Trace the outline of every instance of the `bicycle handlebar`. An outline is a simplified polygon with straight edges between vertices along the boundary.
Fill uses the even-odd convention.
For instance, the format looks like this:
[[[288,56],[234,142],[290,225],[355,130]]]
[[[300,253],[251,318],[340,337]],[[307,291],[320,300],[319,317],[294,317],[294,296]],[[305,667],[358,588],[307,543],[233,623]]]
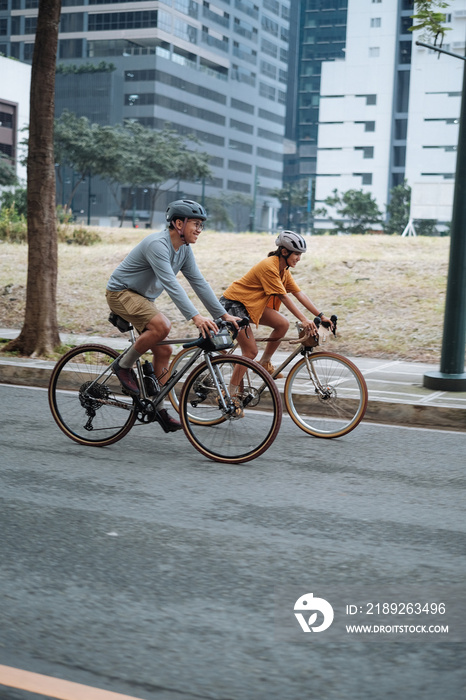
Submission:
[[[328,329],[330,327],[330,323],[328,322],[321,321],[321,317],[315,317],[314,320],[315,325],[318,327],[322,324],[323,327]],[[332,332],[335,336],[336,334],[337,322],[338,317],[334,314],[330,317],[330,319],[333,325]]]

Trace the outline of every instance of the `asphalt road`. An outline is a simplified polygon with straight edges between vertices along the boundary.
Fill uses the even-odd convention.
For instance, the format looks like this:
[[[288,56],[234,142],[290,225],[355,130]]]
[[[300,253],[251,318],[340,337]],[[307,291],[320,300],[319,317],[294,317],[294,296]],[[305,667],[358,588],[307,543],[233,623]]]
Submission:
[[[334,441],[320,441],[305,435],[286,418],[274,446],[263,456],[245,465],[220,465],[202,458],[180,433],[166,436],[157,425],[137,427],[118,444],[102,449],[85,448],[71,442],[52,422],[45,391],[2,385],[0,389],[0,574],[2,597],[0,612],[0,663],[150,700],[291,700],[390,699],[457,700],[466,694],[466,643],[437,638],[395,641],[353,637],[326,641],[323,635],[281,636],[276,613],[288,589],[328,597],[329,592],[367,586],[383,595],[388,585],[401,592],[407,586],[441,596],[465,581],[465,434],[361,424],[352,434]],[[29,700],[38,696],[0,687],[1,700]]]

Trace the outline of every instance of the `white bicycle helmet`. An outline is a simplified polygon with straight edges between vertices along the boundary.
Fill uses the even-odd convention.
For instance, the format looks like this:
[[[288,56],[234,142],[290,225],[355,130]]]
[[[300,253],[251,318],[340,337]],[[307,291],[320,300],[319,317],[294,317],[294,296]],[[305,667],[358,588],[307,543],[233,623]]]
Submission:
[[[207,218],[207,214],[203,206],[194,200],[182,199],[169,203],[166,212],[166,221],[170,223],[174,219],[182,219],[191,218],[200,219],[204,222]]]
[[[303,237],[299,234],[295,232],[286,230],[280,232],[275,242],[276,245],[284,247],[291,252],[300,253],[305,253],[307,249],[306,243]]]

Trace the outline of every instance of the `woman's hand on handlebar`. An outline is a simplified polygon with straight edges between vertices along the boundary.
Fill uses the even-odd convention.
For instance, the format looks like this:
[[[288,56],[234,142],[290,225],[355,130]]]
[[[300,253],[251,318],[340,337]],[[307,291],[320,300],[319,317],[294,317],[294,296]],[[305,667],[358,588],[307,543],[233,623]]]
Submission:
[[[238,322],[241,320],[240,317],[234,316],[228,313],[225,313],[221,318],[223,319],[222,320],[233,325],[236,330],[239,330],[239,327]]]
[[[314,321],[310,321],[306,319],[305,319],[301,321],[305,335],[309,336],[313,336],[317,334],[318,333],[318,329]]]

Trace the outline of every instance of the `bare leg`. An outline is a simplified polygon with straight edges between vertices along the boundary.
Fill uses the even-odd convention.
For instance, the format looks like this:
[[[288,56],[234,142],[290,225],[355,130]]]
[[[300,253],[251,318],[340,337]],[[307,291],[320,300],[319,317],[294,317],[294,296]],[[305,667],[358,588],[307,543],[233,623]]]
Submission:
[[[135,350],[142,355],[149,350],[152,350],[154,371],[156,376],[161,378],[159,383],[164,384],[168,377],[168,373],[161,377],[164,372],[168,367],[172,349],[172,345],[162,345],[160,346],[156,345],[168,336],[171,326],[170,321],[161,313],[159,313],[150,320],[150,322],[146,325],[146,329],[137,339],[134,346]]]
[[[248,337],[245,331],[241,331],[238,335],[238,343],[242,352],[241,354],[246,357],[253,359],[257,356],[258,350],[256,342],[250,327],[247,330]],[[241,384],[241,380],[246,370],[242,367],[237,365],[232,373],[230,389],[231,393],[237,393]]]
[[[261,358],[261,363],[270,362],[273,355],[280,345],[281,340],[287,333],[289,326],[289,322],[287,318],[277,311],[267,307],[264,311],[259,322],[262,325],[270,327],[273,329],[271,336],[272,340],[267,342],[265,349]]]

